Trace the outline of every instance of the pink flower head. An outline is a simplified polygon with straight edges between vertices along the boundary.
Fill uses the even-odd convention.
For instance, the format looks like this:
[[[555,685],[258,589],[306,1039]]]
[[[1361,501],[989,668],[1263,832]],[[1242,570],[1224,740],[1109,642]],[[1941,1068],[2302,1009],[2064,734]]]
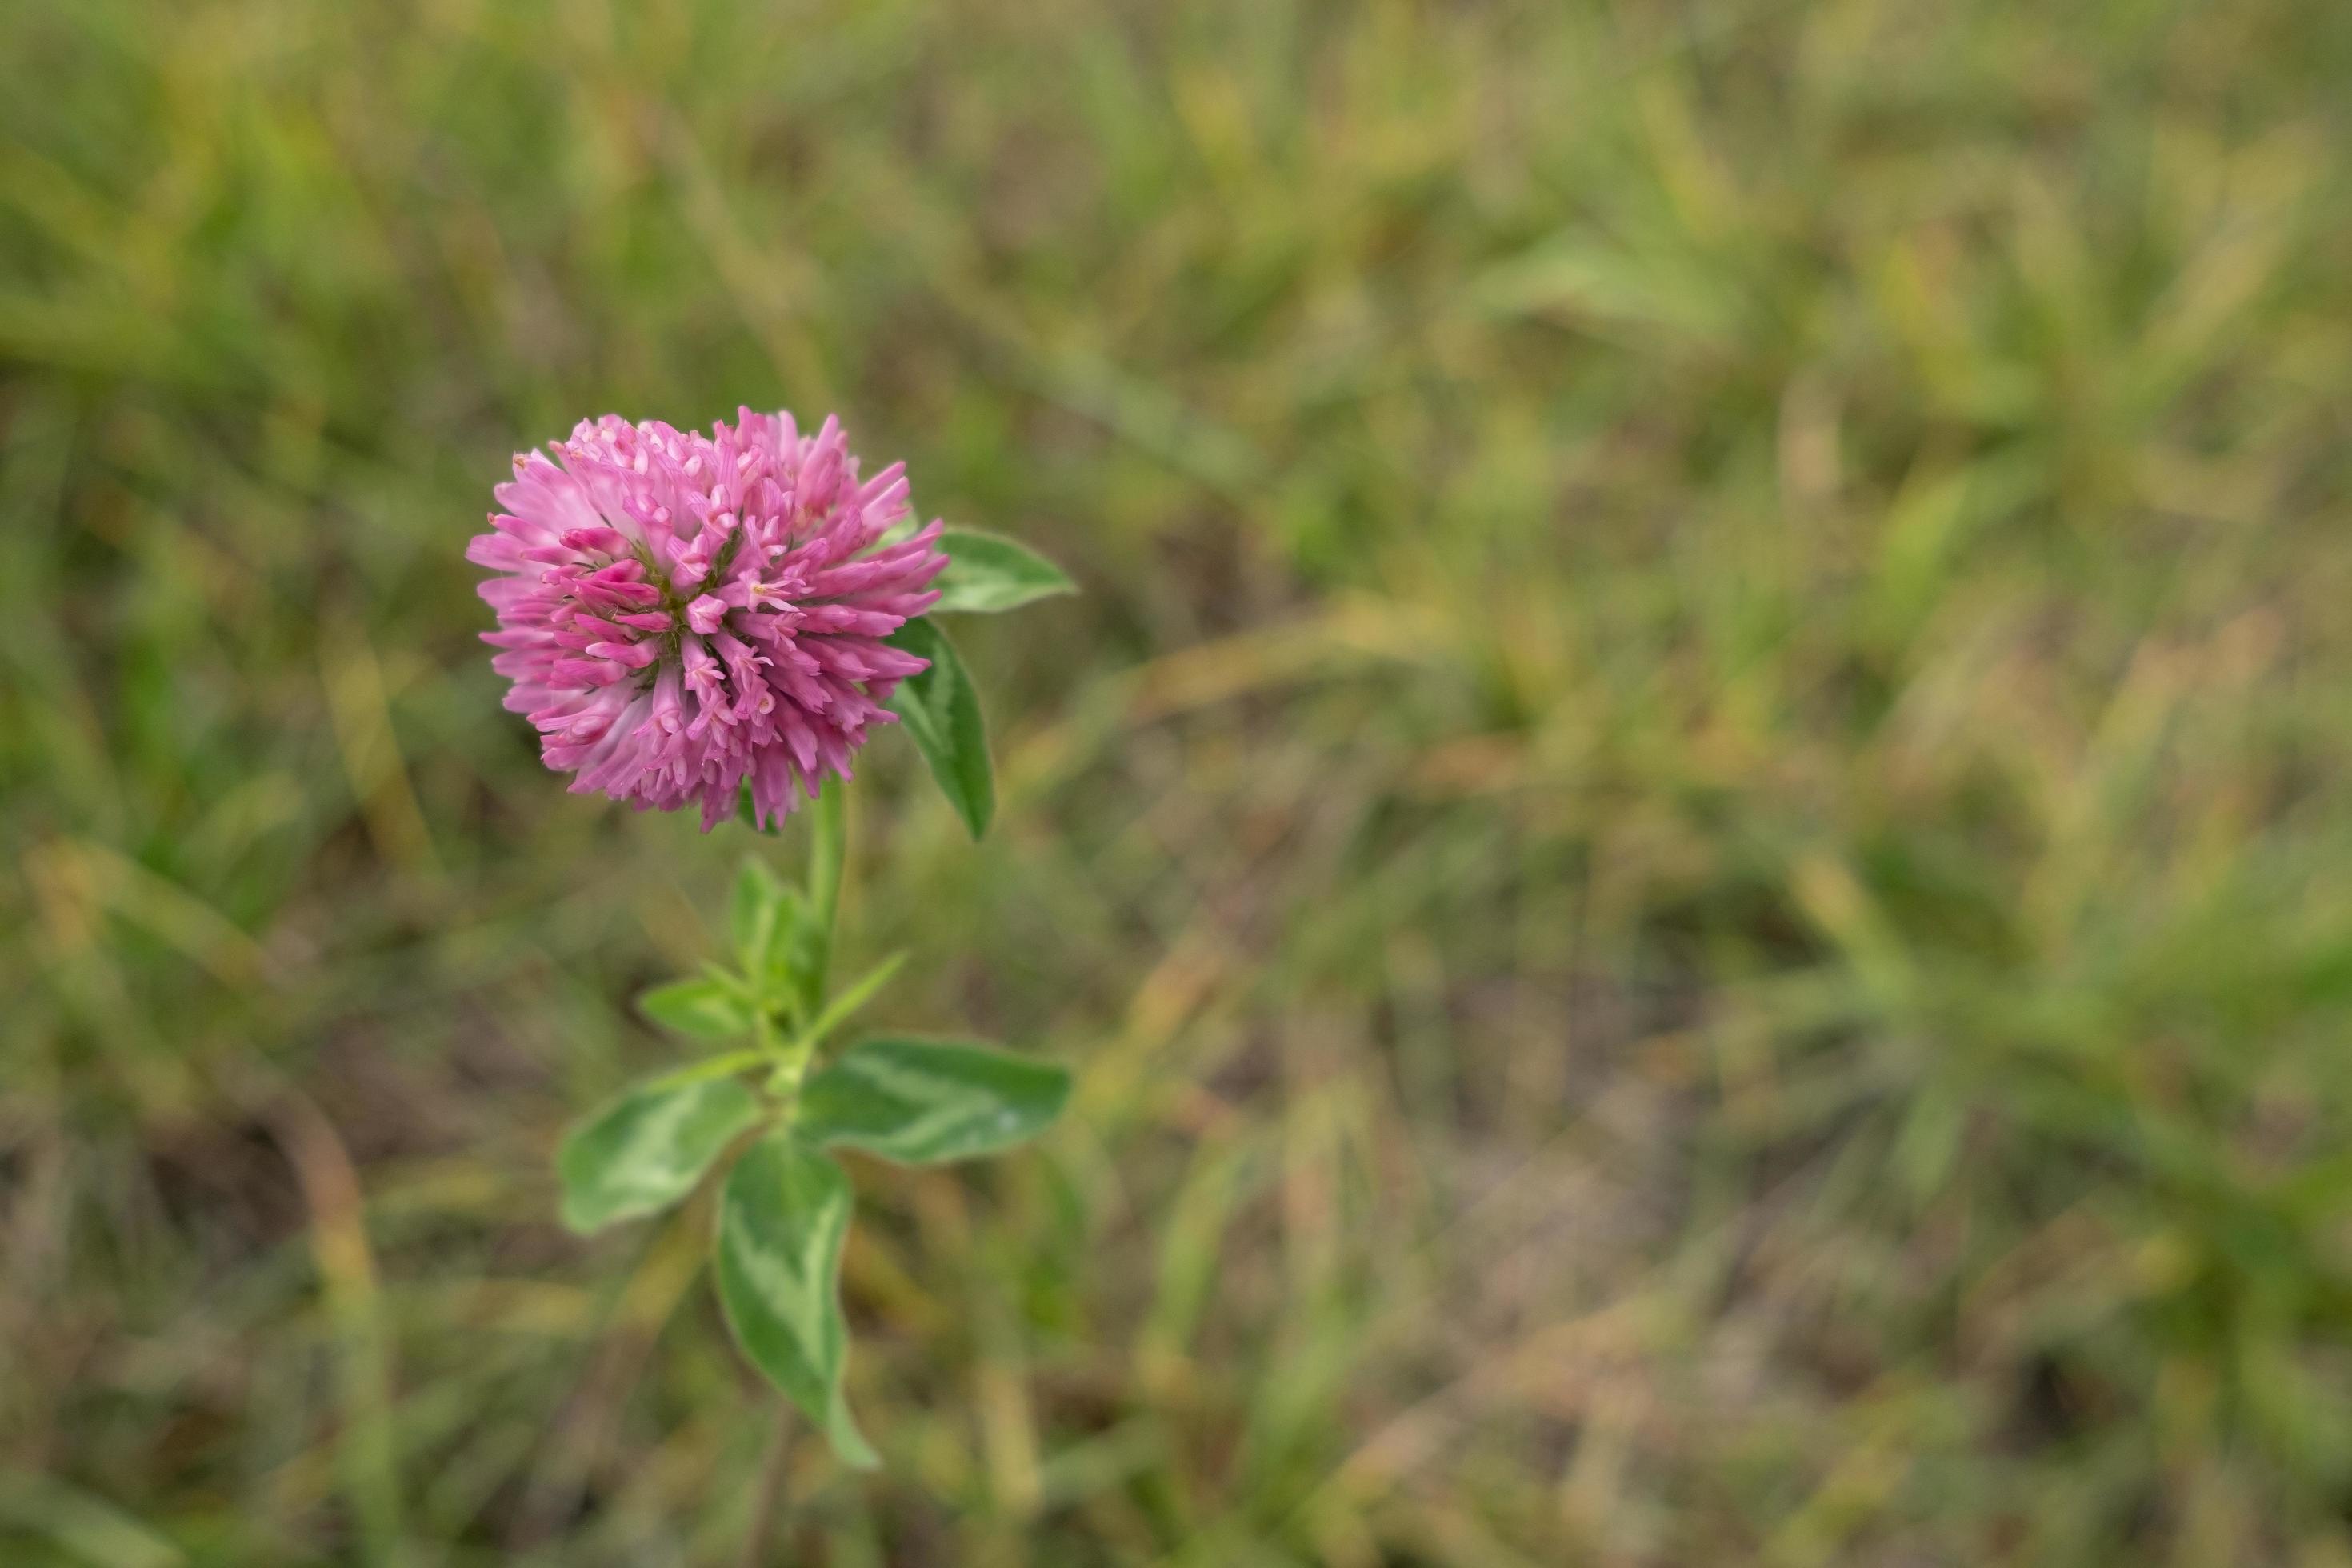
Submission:
[[[745,782],[760,824],[781,819],[829,773],[846,779],[869,723],[896,721],[885,706],[897,684],[928,664],[882,641],[939,598],[926,586],[946,563],[937,521],[895,543],[879,542],[908,510],[902,464],[862,482],[835,419],[804,437],[790,416],[740,411],[736,424],[716,423],[709,436],[609,416],[579,425],[553,455],[517,454],[514,481],[498,486],[490,531],[472,540],[467,558],[497,573],[478,591],[498,615],[493,668],[514,682],[505,705],[535,724],[548,767],[574,775],[571,788],[665,810],[699,803],[705,831],[735,812]]]

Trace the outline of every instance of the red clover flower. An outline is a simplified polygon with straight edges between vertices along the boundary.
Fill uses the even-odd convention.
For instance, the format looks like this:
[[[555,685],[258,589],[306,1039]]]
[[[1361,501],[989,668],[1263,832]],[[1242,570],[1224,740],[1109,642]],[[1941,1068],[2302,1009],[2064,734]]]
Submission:
[[[493,668],[513,682],[505,705],[534,723],[547,766],[573,775],[571,788],[667,811],[698,803],[706,832],[736,812],[746,783],[756,824],[777,822],[832,773],[846,780],[869,724],[897,721],[886,706],[898,683],[926,669],[928,661],[884,641],[940,598],[927,586],[947,563],[938,521],[892,543],[882,541],[908,510],[902,463],[862,481],[835,418],[803,437],[790,414],[762,415],[746,408],[706,435],[611,416],[580,425],[551,452],[516,455],[514,480],[496,487],[492,531],[472,540],[467,558],[497,573],[478,590],[498,615]]]

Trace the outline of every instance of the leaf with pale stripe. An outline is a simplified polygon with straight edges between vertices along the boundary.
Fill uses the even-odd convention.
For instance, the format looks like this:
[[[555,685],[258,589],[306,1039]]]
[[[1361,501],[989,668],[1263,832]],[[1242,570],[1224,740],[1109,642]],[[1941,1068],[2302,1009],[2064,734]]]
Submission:
[[[855,1467],[871,1467],[876,1458],[850,1417],[840,1387],[848,1338],[838,1299],[838,1267],[852,1212],[852,1194],[846,1176],[832,1159],[781,1130],[748,1148],[730,1173],[721,1195],[715,1253],[717,1284],[725,1317],[744,1354],[816,1425],[826,1431],[839,1458]]]
[[[685,1197],[730,1141],[759,1117],[761,1106],[751,1090],[730,1078],[707,1081],[648,1086],[634,1089],[577,1125],[566,1137],[557,1157],[564,1224],[583,1235],[614,1222],[655,1212]]]
[[[795,1122],[801,1135],[815,1142],[853,1146],[899,1163],[928,1163],[972,1157],[1012,1146],[1036,1135],[1056,1117],[1068,1099],[1071,1079],[1065,1068],[976,1044],[898,1037],[866,1039],[845,1052],[811,1079],[803,1089]]]
[[[1002,536],[973,530],[946,529],[937,542],[950,560],[931,585],[941,594],[931,613],[968,612],[994,613],[1013,609],[1046,596],[1076,593],[1076,585],[1059,567],[1025,545]]]

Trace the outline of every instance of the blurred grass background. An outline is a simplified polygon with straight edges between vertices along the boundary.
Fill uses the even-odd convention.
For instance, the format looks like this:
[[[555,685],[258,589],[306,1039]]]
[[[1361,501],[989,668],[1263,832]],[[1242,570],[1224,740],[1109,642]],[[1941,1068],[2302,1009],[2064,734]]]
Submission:
[[[1088,593],[962,633],[991,700],[1004,797],[997,835],[974,851],[894,736],[869,752],[847,963],[915,951],[879,1020],[993,1033],[1078,1067],[1077,1109],[1041,1152],[963,1173],[860,1167],[850,1390],[887,1467],[857,1478],[801,1444],[779,1562],[836,1564],[2352,1564],[2352,9],[2330,0],[1526,4],[1015,0],[15,0],[0,21],[0,1552],[12,1566],[732,1563],[772,1418],[696,1277],[699,1214],[583,1245],[555,1226],[548,1155],[566,1117],[678,1050],[628,1012],[635,987],[703,957],[743,837],[565,796],[497,698],[463,549],[512,452],[604,410],[701,424],[742,404],[842,413],[870,463],[905,457],[925,513],[1021,534],[1068,563]]]

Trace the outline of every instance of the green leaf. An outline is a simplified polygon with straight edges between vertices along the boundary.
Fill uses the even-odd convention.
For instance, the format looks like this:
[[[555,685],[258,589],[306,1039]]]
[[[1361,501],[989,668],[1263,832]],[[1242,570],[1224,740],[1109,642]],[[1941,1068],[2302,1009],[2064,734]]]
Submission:
[[[980,706],[970,676],[943,633],[927,617],[907,621],[888,640],[891,646],[930,660],[929,668],[898,685],[891,701],[946,796],[962,817],[974,840],[983,836],[992,815],[994,802],[992,778]]]
[[[730,933],[742,971],[762,995],[772,995],[789,987],[799,942],[795,940],[806,909],[797,890],[782,881],[761,859],[748,858],[734,885],[730,901]]]
[[[931,611],[994,613],[1009,610],[1044,597],[1076,592],[1076,584],[1060,568],[1026,546],[999,535],[975,531],[953,529],[944,531],[938,542],[950,562],[931,584],[942,594]]]
[[[749,1148],[729,1173],[720,1202],[715,1257],[717,1284],[726,1320],[747,1357],[814,1422],[825,1430],[841,1459],[856,1467],[869,1468],[876,1458],[849,1415],[840,1390],[848,1338],[838,1299],[838,1267],[853,1208],[849,1180],[834,1161],[785,1132],[778,1131]]]
[[[754,1017],[749,1002],[736,990],[710,976],[681,980],[648,990],[638,997],[638,1006],[647,1018],[668,1028],[701,1037],[720,1038],[744,1034],[751,1028]]]
[[[1070,1076],[1065,1068],[975,1044],[894,1037],[868,1039],[845,1052],[812,1078],[802,1090],[796,1124],[801,1135],[821,1144],[847,1144],[900,1163],[925,1163],[960,1159],[998,1151],[1035,1136],[1057,1116],[1070,1094]]]
[[[615,1222],[656,1212],[685,1197],[730,1141],[761,1115],[761,1104],[750,1089],[730,1078],[688,1084],[658,1084],[632,1090],[571,1130],[558,1152],[557,1166],[562,1191],[562,1221],[582,1235]]]
[[[810,1041],[821,1038],[854,1014],[876,994],[902,964],[907,955],[902,952],[891,955],[832,999],[803,1030],[803,1037]]]

